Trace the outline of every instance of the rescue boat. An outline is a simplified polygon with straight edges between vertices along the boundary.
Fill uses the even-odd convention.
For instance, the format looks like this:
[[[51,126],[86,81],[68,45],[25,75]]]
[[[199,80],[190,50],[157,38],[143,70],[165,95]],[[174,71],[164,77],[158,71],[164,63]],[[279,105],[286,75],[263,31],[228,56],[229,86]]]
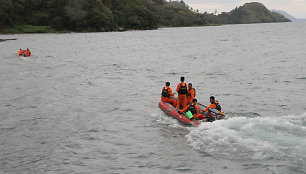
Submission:
[[[180,122],[188,125],[197,126],[203,122],[205,122],[209,121],[207,118],[202,120],[191,120],[183,113],[179,113],[179,110],[176,108],[172,106],[172,104],[165,102],[163,102],[162,99],[159,103],[159,108],[163,111],[168,115],[169,115],[175,118],[180,121]],[[224,117],[220,117],[220,114],[215,110],[211,110],[211,114],[215,115],[216,119],[218,120],[220,119],[224,119]],[[203,105],[199,103],[198,102],[198,106],[200,111],[205,109],[206,107]],[[206,112],[202,113],[207,117],[212,117]],[[171,97],[174,99],[176,99],[177,98]]]
[[[31,53],[29,56],[26,54],[27,50],[21,50],[21,56],[18,52],[17,55],[20,57],[26,57],[31,58]]]

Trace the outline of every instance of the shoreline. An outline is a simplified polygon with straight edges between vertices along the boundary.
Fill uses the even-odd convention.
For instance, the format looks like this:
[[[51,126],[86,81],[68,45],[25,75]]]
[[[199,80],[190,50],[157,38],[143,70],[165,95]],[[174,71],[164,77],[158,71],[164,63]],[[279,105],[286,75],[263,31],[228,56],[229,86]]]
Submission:
[[[192,27],[211,27],[215,26],[232,25],[242,25],[240,24],[206,24],[208,25],[204,25],[184,26],[158,26],[158,28],[154,29],[129,29],[119,28],[118,30],[110,31],[99,31],[101,32],[93,31],[85,31],[87,30],[81,31],[59,30],[55,30],[55,29],[49,26],[43,26],[23,25],[17,25],[9,27],[2,27],[0,31],[0,35],[4,35],[21,34],[56,34],[75,33],[91,33],[110,32],[118,32],[135,31],[139,31],[156,30],[166,28],[173,28]],[[248,24],[263,24],[284,23],[288,23],[286,22],[269,22],[267,23],[245,23]],[[1,39],[4,40],[6,39]]]
[[[217,26],[221,26],[224,24],[206,24],[208,25],[204,25],[184,26],[158,26],[158,28],[154,29],[129,29],[119,28],[118,30],[108,31],[99,31],[101,32],[93,31],[85,31],[87,30],[81,31],[59,30],[54,30],[56,29],[49,27],[51,26],[42,26],[24,25],[18,25],[11,27],[3,27],[0,31],[0,35],[4,35],[21,34],[52,34],[71,33],[91,33],[110,32],[117,32],[136,31],[145,31],[152,30],[150,31],[166,28],[172,28],[191,27],[202,27]]]

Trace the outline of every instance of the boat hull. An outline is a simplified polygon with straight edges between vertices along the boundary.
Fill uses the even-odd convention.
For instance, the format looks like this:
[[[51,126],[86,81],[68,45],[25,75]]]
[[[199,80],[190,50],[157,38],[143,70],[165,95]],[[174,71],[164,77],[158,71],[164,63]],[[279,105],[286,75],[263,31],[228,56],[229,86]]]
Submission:
[[[181,114],[177,112],[179,111],[170,104],[165,102],[162,101],[162,99],[159,103],[159,106],[161,110],[163,110],[166,114],[171,116],[177,119],[181,122],[188,125],[198,126],[202,121],[203,123],[203,120],[190,120],[185,114]]]

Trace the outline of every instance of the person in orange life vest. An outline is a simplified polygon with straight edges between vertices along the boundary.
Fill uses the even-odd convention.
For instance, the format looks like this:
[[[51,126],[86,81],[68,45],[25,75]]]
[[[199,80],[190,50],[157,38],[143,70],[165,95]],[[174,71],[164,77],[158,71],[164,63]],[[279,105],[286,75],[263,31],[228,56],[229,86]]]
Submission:
[[[23,53],[24,52],[20,49],[18,53],[18,54],[20,57]]]
[[[185,78],[183,77],[181,77],[181,83],[178,84],[176,90],[178,93],[177,104],[176,108],[179,109],[180,109],[181,104],[184,109],[186,106],[186,99],[187,89],[187,85],[188,84],[184,83]]]
[[[188,86],[188,90],[186,102],[186,105],[189,105],[193,100],[195,96],[195,90],[196,89],[192,88],[192,83],[189,83]]]
[[[171,99],[171,95],[172,96],[176,95],[172,93],[172,89],[170,87],[170,82],[166,82],[166,86],[162,89],[161,99],[163,102],[167,102],[172,104],[174,108],[175,107],[176,107],[177,102],[176,101],[175,99]]]
[[[193,99],[191,103],[179,112],[183,113],[184,111],[184,113],[188,111],[189,109],[193,115],[193,119],[202,119],[206,118],[203,114],[199,114],[199,109],[197,103],[197,99]]]
[[[27,47],[26,56],[30,57],[28,56],[31,56],[31,53],[29,49]]]
[[[211,117],[215,117],[212,113],[211,115],[209,108],[217,109],[219,111],[220,115],[221,118],[223,115],[222,110],[221,112],[221,107],[218,102],[219,101],[216,101],[214,96],[211,96],[210,99],[210,105],[202,111],[205,112],[208,110],[208,115],[213,116]]]

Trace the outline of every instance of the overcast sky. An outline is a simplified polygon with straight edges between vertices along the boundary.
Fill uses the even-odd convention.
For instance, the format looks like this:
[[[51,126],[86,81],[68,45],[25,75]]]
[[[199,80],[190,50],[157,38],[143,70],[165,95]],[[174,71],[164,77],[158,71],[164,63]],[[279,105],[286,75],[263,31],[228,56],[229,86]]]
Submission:
[[[267,8],[271,10],[274,9],[278,10],[282,10],[292,15],[297,18],[306,18],[306,0],[255,0],[251,1],[247,0],[184,0],[184,2],[190,6],[195,9],[197,9],[201,12],[213,12],[217,9],[218,13],[223,12],[227,12],[233,9],[242,5],[247,2],[260,2],[264,4]]]

